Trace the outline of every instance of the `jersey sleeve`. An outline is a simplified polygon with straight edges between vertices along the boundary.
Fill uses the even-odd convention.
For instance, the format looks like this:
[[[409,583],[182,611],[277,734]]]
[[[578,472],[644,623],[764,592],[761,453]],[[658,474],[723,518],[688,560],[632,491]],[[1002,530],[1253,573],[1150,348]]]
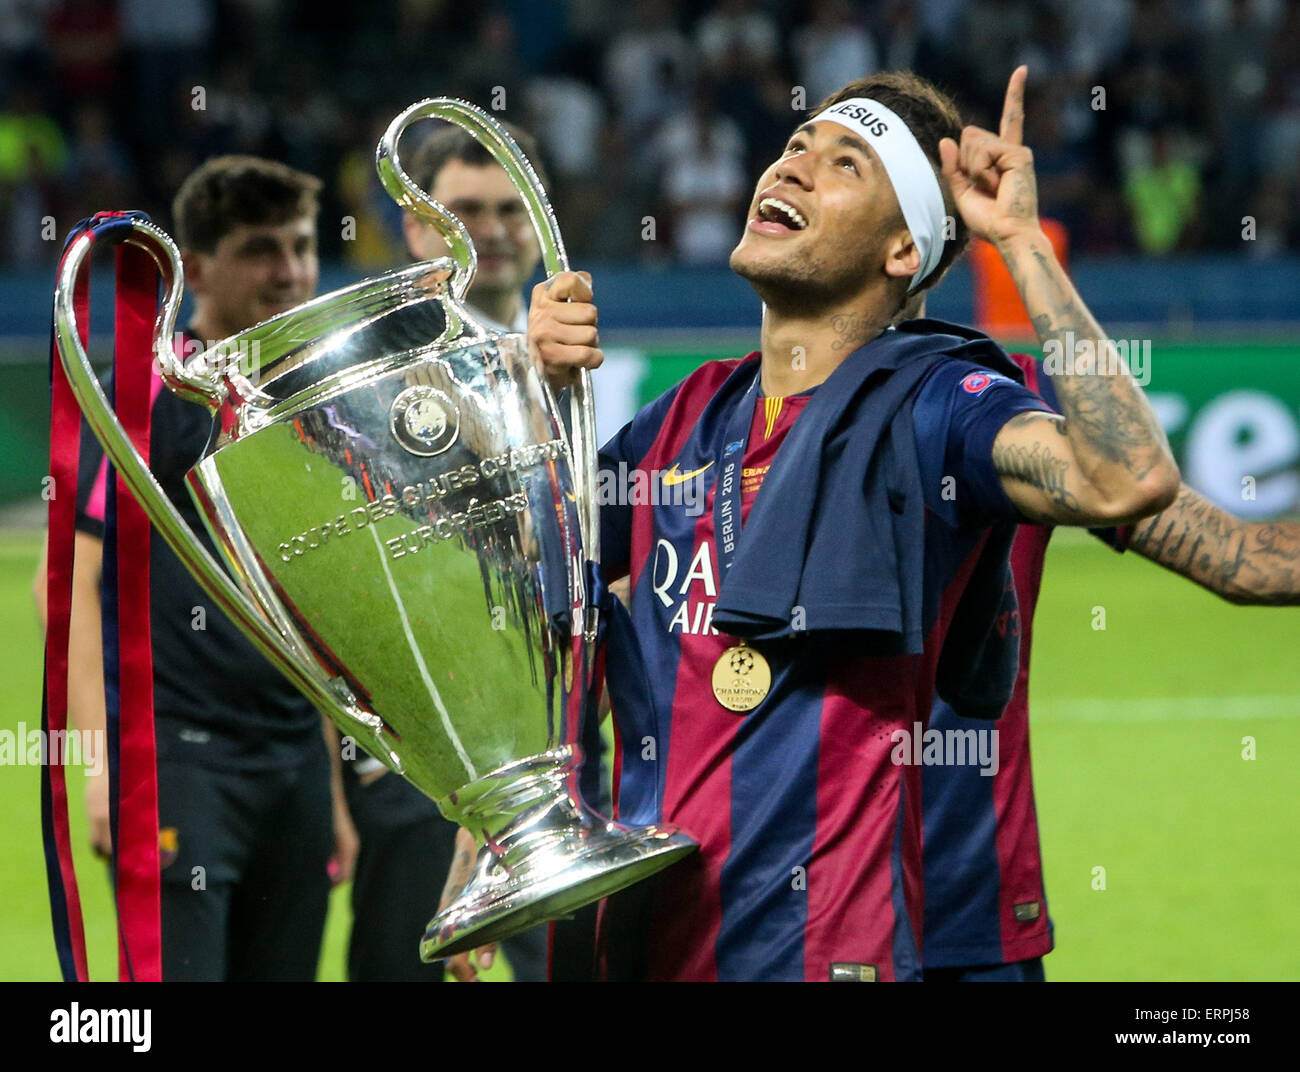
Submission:
[[[598,451],[599,468],[597,494],[600,513],[602,570],[610,583],[629,573],[631,553],[632,502],[625,490],[631,487],[632,475],[650,450],[661,429],[670,408],[682,385],[678,384],[643,408]]]
[[[992,444],[1001,428],[1017,414],[1033,411],[1051,412],[1050,406],[1037,394],[1006,376],[956,360],[941,363],[920,386],[914,406],[916,440],[928,508],[954,527],[983,526],[998,520],[1025,520],[1004,491],[992,459]]]

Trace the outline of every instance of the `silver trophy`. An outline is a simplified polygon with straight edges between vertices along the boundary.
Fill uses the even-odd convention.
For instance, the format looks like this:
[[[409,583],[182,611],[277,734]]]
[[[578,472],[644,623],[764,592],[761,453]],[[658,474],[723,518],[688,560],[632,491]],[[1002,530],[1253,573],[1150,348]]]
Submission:
[[[397,160],[399,136],[415,119],[440,118],[463,126],[489,150],[518,188],[539,239],[548,275],[568,268],[559,231],[540,182],[518,146],[488,114],[464,102],[443,98],[413,104],[393,121],[376,150],[379,174],[390,195],[445,236],[451,256],[405,267],[313,300],[186,359],[173,352],[172,335],[184,288],[179,252],[161,228],[137,220],[124,239],[151,253],[168,291],[153,334],[156,361],[168,389],[210,410],[215,427],[209,448],[186,479],[229,573],[208,554],[130,444],[98,384],[78,334],[72,290],[91,243],[85,235],[70,249],[55,292],[55,329],[67,375],[91,428],[160,533],[218,604],[309,699],[363,748],[432,798],[446,817],[472,831],[481,845],[473,876],[456,900],[431,921],[419,949],[424,961],[441,959],[571,912],[670,865],[697,845],[670,825],[626,827],[594,813],[578,795],[580,721],[590,704],[597,620],[589,583],[598,562],[595,427],[588,375],[584,370],[568,394],[569,428],[548,384],[530,359],[525,336],[483,328],[463,304],[477,261],[463,224],[412,182]]]

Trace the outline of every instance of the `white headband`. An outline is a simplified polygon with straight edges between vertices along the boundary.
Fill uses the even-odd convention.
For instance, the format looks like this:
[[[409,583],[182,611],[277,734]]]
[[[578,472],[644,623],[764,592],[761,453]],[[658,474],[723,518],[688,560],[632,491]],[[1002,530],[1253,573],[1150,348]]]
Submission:
[[[868,143],[878,155],[895,192],[905,221],[920,254],[921,264],[909,287],[910,292],[936,267],[942,256],[944,245],[945,211],[941,190],[932,165],[905,122],[892,110],[869,98],[851,98],[832,105],[814,117],[812,121],[830,121],[849,129]]]

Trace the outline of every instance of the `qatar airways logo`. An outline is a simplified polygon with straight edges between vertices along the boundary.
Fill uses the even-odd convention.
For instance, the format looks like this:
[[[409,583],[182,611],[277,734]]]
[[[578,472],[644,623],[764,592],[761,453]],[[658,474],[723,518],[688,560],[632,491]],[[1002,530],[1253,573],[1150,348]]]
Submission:
[[[673,611],[668,623],[668,631],[691,635],[719,635],[712,623],[718,588],[710,543],[702,543],[684,571],[676,547],[661,537],[657,542],[651,568],[651,587],[662,607]]]

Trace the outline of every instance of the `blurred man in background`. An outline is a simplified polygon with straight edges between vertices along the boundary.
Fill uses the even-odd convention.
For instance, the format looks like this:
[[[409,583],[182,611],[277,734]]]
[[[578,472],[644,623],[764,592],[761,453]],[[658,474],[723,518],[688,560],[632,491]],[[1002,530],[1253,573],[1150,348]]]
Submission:
[[[212,602],[166,543],[156,536],[151,540],[150,587],[157,748],[163,980],[315,980],[327,908],[336,821],[340,824],[336,878],[346,877],[354,850],[341,800],[331,801],[331,768],[318,713]],[[320,181],[281,164],[249,155],[212,158],[185,179],[173,203],[174,228],[195,310],[178,343],[189,356],[310,299],[317,285],[316,219]],[[105,712],[100,602],[107,463],[98,441],[85,432],[81,447],[70,651],[70,713],[79,729],[104,732]],[[151,420],[151,468],[171,501],[211,553],[216,552],[183,480],[207,447],[212,422],[205,408],[178,398],[156,381]],[[108,776],[91,778],[86,793],[92,848],[106,859],[111,852]],[[46,564],[42,560],[35,587],[44,592]]]

